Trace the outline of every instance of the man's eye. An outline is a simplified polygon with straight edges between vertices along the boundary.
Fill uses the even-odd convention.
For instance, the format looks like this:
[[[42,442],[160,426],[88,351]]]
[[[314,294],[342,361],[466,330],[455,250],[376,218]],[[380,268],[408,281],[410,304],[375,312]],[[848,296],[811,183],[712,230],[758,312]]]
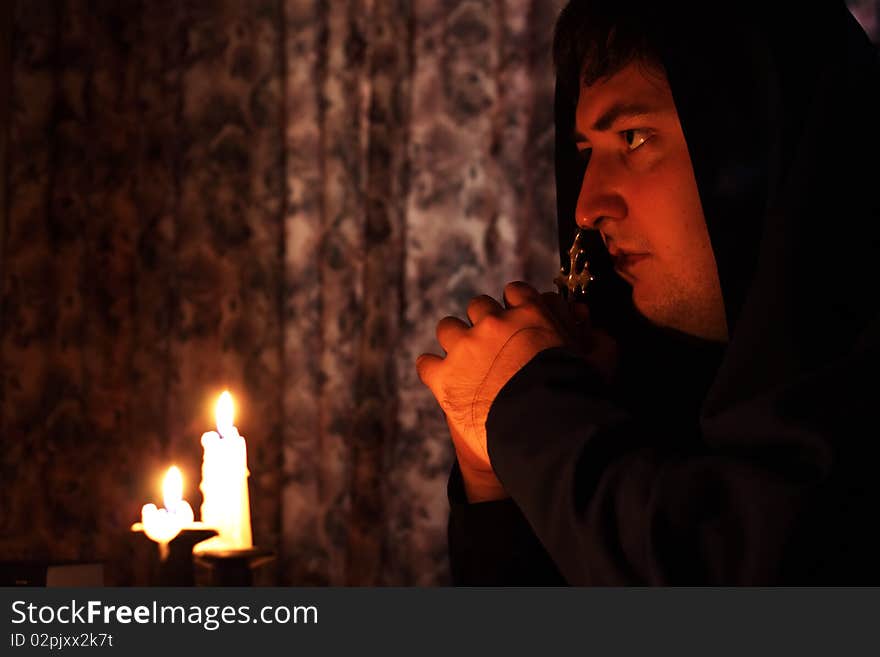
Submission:
[[[651,136],[650,131],[643,129],[629,129],[631,130],[626,130],[621,133],[629,150],[634,151],[646,142]]]

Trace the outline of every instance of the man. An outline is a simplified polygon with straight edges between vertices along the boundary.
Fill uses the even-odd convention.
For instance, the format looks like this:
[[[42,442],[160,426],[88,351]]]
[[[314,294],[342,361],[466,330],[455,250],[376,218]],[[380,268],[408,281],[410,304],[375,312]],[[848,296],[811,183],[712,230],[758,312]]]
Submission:
[[[709,3],[594,0],[570,3],[559,17],[554,46],[557,74],[557,185],[561,251],[566,252],[576,225],[600,235],[613,264],[589,288],[589,312],[519,282],[506,286],[502,302],[478,296],[467,307],[468,321],[445,317],[436,332],[445,357],[424,353],[416,366],[446,415],[458,458],[450,482],[450,556],[456,584],[877,584],[879,544],[873,537],[880,492],[872,477],[877,461],[876,379],[880,361],[880,296],[876,269],[880,250],[880,159],[873,153],[880,102],[878,54],[842,3]]]

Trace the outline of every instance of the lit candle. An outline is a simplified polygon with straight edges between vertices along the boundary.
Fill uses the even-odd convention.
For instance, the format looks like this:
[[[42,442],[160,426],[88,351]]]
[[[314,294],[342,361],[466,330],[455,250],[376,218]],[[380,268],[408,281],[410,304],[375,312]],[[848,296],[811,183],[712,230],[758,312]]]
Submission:
[[[180,470],[175,466],[170,466],[163,480],[163,488],[164,508],[158,509],[155,504],[150,503],[142,506],[142,523],[141,527],[136,526],[132,529],[142,529],[148,537],[160,544],[160,552],[163,556],[167,554],[167,544],[180,533],[183,528],[192,524],[194,519],[193,511],[189,503],[182,498],[183,482]]]
[[[219,398],[215,408],[217,432],[211,431],[202,434],[201,441],[204,451],[203,459],[201,489],[203,496],[201,511],[202,523],[218,530],[218,536],[198,544],[193,551],[200,552],[211,549],[248,549],[252,547],[248,485],[247,453],[245,441],[234,425],[234,408],[231,394],[226,390]]]

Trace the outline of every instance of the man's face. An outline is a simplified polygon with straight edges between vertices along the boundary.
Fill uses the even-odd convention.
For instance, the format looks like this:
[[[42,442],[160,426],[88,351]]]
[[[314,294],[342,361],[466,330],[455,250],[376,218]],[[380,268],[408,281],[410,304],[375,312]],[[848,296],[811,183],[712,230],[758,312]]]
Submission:
[[[615,262],[616,271],[633,286],[633,305],[653,323],[707,339],[727,340],[725,312],[715,261],[688,151],[667,78],[663,72],[635,61],[613,75],[581,88],[577,108],[575,138],[579,149],[589,160],[578,199],[576,220],[579,227],[599,229]]]

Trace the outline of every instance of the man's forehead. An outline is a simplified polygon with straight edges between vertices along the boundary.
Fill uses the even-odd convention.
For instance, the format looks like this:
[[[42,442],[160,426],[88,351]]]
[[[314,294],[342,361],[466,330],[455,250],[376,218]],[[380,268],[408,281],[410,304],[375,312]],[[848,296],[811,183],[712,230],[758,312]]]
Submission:
[[[579,127],[585,128],[597,124],[596,129],[608,129],[601,126],[607,122],[609,109],[616,108],[615,115],[645,114],[674,111],[674,101],[665,75],[660,71],[647,71],[644,66],[637,63],[631,63],[612,75],[601,79],[590,85],[581,85],[577,108],[577,119]],[[604,115],[607,119],[601,122]]]

